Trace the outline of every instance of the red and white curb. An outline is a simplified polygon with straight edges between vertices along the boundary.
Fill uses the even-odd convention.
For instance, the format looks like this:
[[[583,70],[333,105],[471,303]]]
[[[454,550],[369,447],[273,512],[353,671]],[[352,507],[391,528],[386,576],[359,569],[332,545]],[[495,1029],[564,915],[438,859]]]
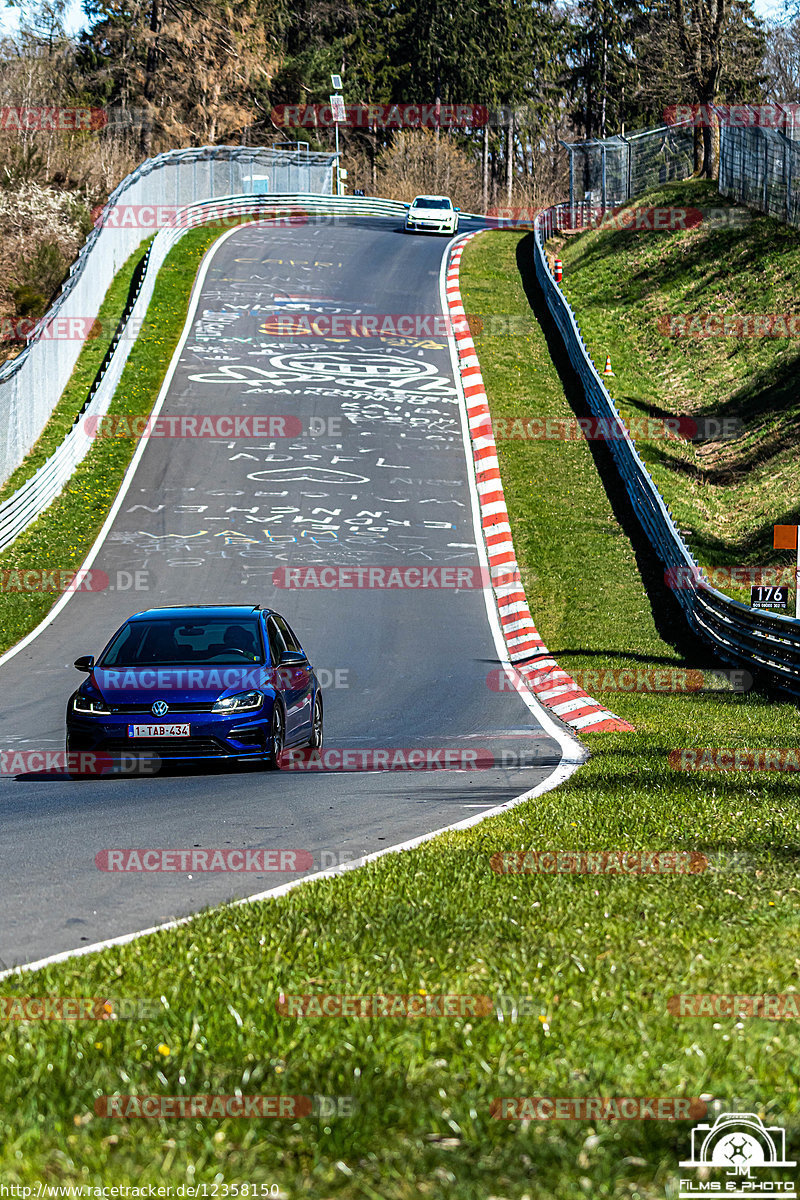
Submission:
[[[567,672],[560,669],[535,627],[521,582],[506,582],[507,578],[520,579],[505,501],[489,407],[474,343],[466,324],[459,283],[460,264],[465,244],[477,234],[471,233],[453,248],[446,277],[445,292],[454,328],[474,459],[483,530],[494,587],[502,627],[510,660],[515,670],[539,702],[570,727],[581,732],[604,730],[632,731],[633,726],[606,709],[582,689]]]

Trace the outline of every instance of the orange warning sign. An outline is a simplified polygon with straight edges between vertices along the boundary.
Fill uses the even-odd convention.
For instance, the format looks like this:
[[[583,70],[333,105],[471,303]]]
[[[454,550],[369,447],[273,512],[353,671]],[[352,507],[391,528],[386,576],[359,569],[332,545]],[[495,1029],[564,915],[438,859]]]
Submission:
[[[798,531],[798,527],[794,525],[774,525],[774,549],[797,549]]]

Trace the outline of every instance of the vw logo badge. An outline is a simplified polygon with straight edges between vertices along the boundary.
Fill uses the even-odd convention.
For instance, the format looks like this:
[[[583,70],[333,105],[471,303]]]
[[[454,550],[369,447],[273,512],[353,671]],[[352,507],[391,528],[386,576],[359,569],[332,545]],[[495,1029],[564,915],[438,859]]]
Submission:
[[[168,711],[168,705],[163,700],[159,700],[154,702],[151,709],[152,714],[157,717],[162,717],[166,715]]]

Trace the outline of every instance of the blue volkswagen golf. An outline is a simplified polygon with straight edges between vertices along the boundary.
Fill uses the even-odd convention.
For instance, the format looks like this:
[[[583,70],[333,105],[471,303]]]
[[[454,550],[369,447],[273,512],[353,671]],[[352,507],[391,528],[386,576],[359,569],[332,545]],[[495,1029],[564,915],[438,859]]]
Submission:
[[[77,659],[74,666],[89,675],[69,700],[66,717],[67,754],[135,755],[173,761],[221,760],[256,761],[278,769],[282,750],[292,747],[322,747],[323,738],[323,705],[318,679],[297,637],[282,615],[262,607],[210,605],[158,608],[135,614],[116,632],[96,660],[89,655]]]

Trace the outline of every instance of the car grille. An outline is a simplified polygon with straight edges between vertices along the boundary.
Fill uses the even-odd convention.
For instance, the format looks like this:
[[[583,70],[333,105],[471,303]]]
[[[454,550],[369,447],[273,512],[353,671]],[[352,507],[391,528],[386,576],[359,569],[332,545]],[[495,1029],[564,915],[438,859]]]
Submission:
[[[212,712],[214,702],[181,702],[169,707],[170,716],[174,713],[197,712]],[[111,713],[151,713],[152,704],[139,703],[119,704],[111,706]]]
[[[147,752],[155,754],[162,758],[171,758],[193,756],[204,756],[215,757],[223,754],[230,755],[231,751],[229,747],[218,739],[212,737],[166,738],[107,738],[99,749],[112,753],[126,753]]]

